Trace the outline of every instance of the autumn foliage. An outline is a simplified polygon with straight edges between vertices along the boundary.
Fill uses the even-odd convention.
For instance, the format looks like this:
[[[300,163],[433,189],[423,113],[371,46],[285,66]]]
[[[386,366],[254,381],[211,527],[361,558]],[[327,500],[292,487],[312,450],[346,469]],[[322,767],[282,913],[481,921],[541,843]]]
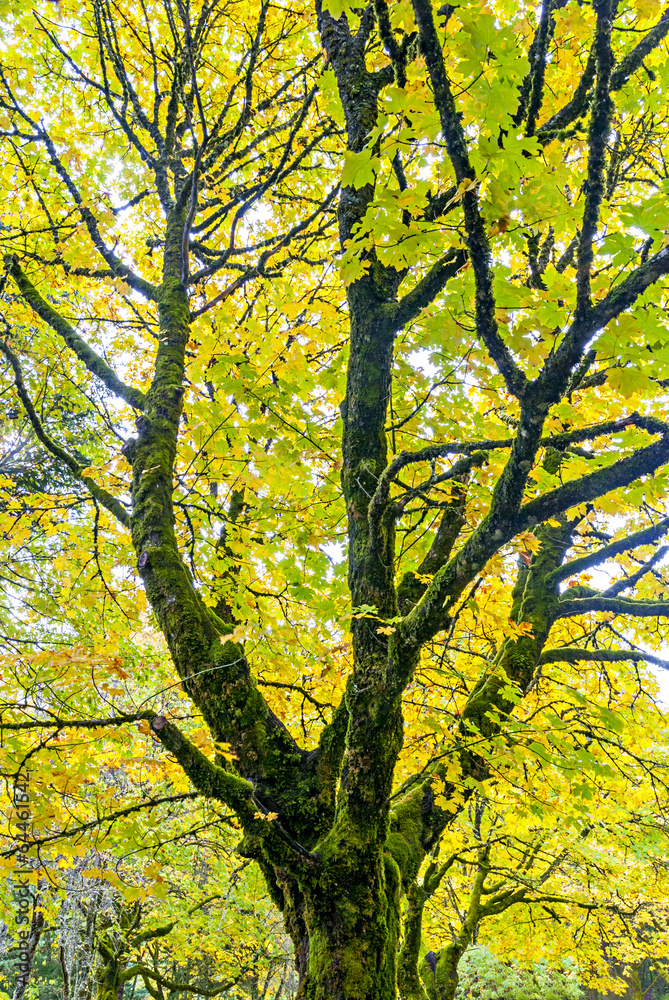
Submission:
[[[261,964],[274,988],[308,1000],[453,1000],[461,958],[475,941],[521,961],[576,959],[581,982],[610,985],[667,956],[667,730],[656,678],[666,663],[669,404],[667,99],[669,14],[646,0],[439,3],[399,0],[297,2],[42,0],[0,6],[5,41],[0,58],[3,433],[0,460],[3,829],[8,911],[19,861],[28,868],[35,915],[54,925],[70,884],[106,886],[93,936],[98,1000],[141,980],[148,994],[255,995]],[[15,785],[29,779],[31,810],[18,838]],[[287,971],[277,908],[294,953],[295,982]]]

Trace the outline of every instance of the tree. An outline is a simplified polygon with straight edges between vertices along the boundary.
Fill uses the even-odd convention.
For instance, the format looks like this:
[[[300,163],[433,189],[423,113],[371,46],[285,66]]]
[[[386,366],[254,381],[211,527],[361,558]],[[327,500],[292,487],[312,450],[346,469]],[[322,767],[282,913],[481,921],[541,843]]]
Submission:
[[[398,977],[401,996],[438,998],[447,981],[454,981],[461,992],[461,969],[478,960],[468,957],[472,948],[487,944],[502,949],[497,965],[510,959],[529,965],[540,954],[555,973],[565,961],[572,965],[580,983],[619,993],[622,977],[649,958],[656,964],[665,961],[666,865],[652,833],[636,829],[634,820],[619,813],[617,826],[611,827],[606,810],[590,809],[587,825],[574,823],[568,796],[552,811],[550,826],[533,812],[523,817],[520,809],[510,810],[506,816],[501,803],[473,797],[442,841],[445,859],[429,863],[421,878],[408,886],[404,938],[399,959]],[[616,969],[607,964],[607,953],[616,954]],[[606,795],[607,780],[598,783],[600,794]],[[558,774],[544,775],[555,788]],[[465,975],[471,989],[471,974]]]
[[[664,420],[666,365],[666,100],[662,86],[669,16],[642,2],[544,3],[537,12],[516,4],[402,2],[317,0],[314,20],[308,7],[171,2],[131,7],[95,2],[5,15],[14,52],[2,71],[6,185],[11,193],[4,225],[7,375],[35,439],[70,474],[77,511],[63,524],[64,503],[6,496],[7,545],[36,553],[27,578],[10,586],[9,614],[22,609],[29,673],[33,644],[47,651],[53,639],[134,657],[142,644],[131,633],[146,611],[128,568],[133,561],[178,678],[214,742],[204,751],[158,705],[149,712],[132,689],[111,716],[100,717],[97,692],[29,685],[30,697],[9,693],[5,732],[14,733],[13,759],[34,758],[61,733],[146,721],[200,794],[226,804],[244,830],[240,851],[261,867],[294,944],[301,998],[395,998],[403,895],[470,794],[491,779],[517,781],[528,797],[537,796],[535,733],[561,732],[555,753],[584,763],[573,789],[591,784],[604,755],[636,753],[618,730],[649,682],[642,664],[658,661],[666,615],[662,569],[669,426]],[[65,444],[52,394],[61,393],[91,424],[88,468]],[[336,549],[321,549],[345,514],[351,636]],[[346,366],[341,455],[334,453],[336,408],[341,364]],[[333,214],[338,183],[339,278],[332,272]],[[457,979],[436,965],[443,998],[453,997]],[[53,575],[29,596],[45,557]],[[53,558],[53,537],[65,539],[65,551]]]
[[[162,846],[154,836],[151,851],[141,858],[137,837],[130,851],[127,830],[114,852],[101,850],[101,844],[77,857],[68,856],[62,841],[54,864],[42,856],[43,876],[40,896],[34,900],[28,939],[28,961],[15,961],[22,944],[10,879],[3,888],[3,909],[9,923],[10,960],[2,966],[2,997],[32,995],[62,996],[69,1000],[116,1000],[124,996],[184,997],[197,996],[256,997],[259,983],[273,997],[291,981],[289,941],[262,883],[262,875],[240,877],[250,863],[241,862],[232,849],[230,831],[217,830],[213,823],[201,823],[194,829],[181,817],[172,823],[163,815]],[[59,969],[38,953],[42,941],[58,961]]]

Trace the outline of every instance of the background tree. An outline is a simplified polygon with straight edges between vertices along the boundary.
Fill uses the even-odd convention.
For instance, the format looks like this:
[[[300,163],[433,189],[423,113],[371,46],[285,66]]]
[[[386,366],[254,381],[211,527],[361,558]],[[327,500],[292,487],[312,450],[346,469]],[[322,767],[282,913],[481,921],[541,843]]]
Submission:
[[[248,862],[241,862],[232,849],[231,834],[217,830],[213,823],[200,823],[194,831],[182,816],[171,823],[164,820],[157,838],[154,815],[145,817],[144,834],[153,833],[151,851],[142,851],[142,837],[126,829],[121,846],[99,829],[97,849],[73,857],[62,840],[56,858],[41,854],[41,892],[34,908],[38,915],[36,950],[26,975],[17,976],[17,908],[11,897],[14,886],[9,878],[3,888],[3,910],[7,918],[7,957],[3,964],[1,986],[9,996],[39,996],[40,1000],[116,1000],[123,997],[184,998],[198,996],[256,997],[259,990],[272,997],[290,992],[294,975],[291,970],[289,941],[258,873],[247,872]]]
[[[401,995],[412,998],[437,998],[450,980],[460,989],[460,970],[471,948],[489,944],[506,959],[520,960],[529,967],[538,953],[548,959],[554,971],[573,965],[581,984],[615,992],[626,988],[644,960],[660,968],[666,959],[666,866],[655,837],[637,829],[635,819],[618,814],[616,824],[606,810],[591,810],[589,825],[576,822],[565,782],[566,796],[539,820],[536,812],[521,819],[518,809],[507,812],[501,802],[472,798],[442,842],[442,858],[431,862],[422,876],[408,887],[404,942],[400,953],[398,976]],[[609,949],[617,956],[614,970],[605,957]],[[597,783],[603,799],[610,798],[599,779]],[[544,773],[555,789],[557,775]],[[472,969],[465,979],[471,985]]]
[[[34,494],[17,502],[6,482],[8,559],[25,543],[43,558],[49,536],[66,540],[47,587],[9,584],[8,612],[22,616],[27,641],[24,674],[47,662],[51,683],[9,684],[6,719],[11,765],[52,753],[61,735],[145,721],[199,793],[232,809],[244,832],[239,851],[259,864],[293,941],[302,998],[395,998],[404,894],[470,795],[491,780],[512,781],[528,801],[549,797],[548,773],[529,766],[539,732],[568,763],[583,762],[572,790],[595,788],[602,754],[636,755],[660,775],[664,762],[619,731],[652,684],[642,664],[658,659],[666,616],[662,568],[669,425],[665,422],[667,226],[663,71],[669,18],[642,2],[545,3],[539,8],[476,2],[434,9],[430,1],[316,4],[316,10],[215,3],[128,8],[96,3],[6,17],[13,53],[3,72],[6,285],[6,375],[38,441],[72,477],[80,517],[62,520],[66,504]],[[137,625],[159,630],[186,695],[210,734],[198,746],[151,689],[143,703],[133,682],[102,694],[77,673],[56,691],[48,639],[56,633],[71,651],[61,661],[127,671],[148,641]],[[41,403],[60,392],[96,427],[87,468],[65,444],[55,409]],[[338,237],[345,297],[332,268],[333,209],[338,180]],[[348,601],[333,539],[346,516]],[[442,998],[457,986],[444,948],[435,966]],[[116,400],[103,407],[89,389],[100,384]],[[37,42],[45,45],[38,82],[32,63]],[[336,405],[341,401],[342,451],[336,452]],[[152,616],[134,582],[136,565]]]

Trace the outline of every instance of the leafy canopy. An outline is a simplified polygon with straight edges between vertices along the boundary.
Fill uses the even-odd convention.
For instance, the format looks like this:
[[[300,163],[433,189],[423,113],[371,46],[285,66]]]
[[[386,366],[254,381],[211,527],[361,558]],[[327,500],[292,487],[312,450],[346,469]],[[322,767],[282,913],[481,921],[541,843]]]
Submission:
[[[2,632],[9,653],[3,668],[3,748],[10,822],[12,780],[31,767],[31,863],[40,877],[62,858],[75,867],[94,843],[143,858],[187,832],[194,800],[242,828],[241,854],[257,862],[294,943],[301,996],[411,998],[454,995],[459,961],[485,918],[506,934],[549,913],[551,958],[579,949],[583,969],[606,976],[597,954],[604,934],[635,958],[665,955],[658,915],[664,896],[666,734],[650,664],[664,664],[668,428],[666,99],[668,15],[647,2],[464,3],[438,7],[427,1],[272,5],[260,3],[42,3],[30,11],[7,5],[0,91],[3,277]],[[160,896],[159,880],[142,860],[135,885],[98,866],[125,898]],[[447,933],[438,916],[446,885],[469,898],[465,917]],[[523,875],[519,838],[544,875]],[[432,933],[436,969],[423,960]]]

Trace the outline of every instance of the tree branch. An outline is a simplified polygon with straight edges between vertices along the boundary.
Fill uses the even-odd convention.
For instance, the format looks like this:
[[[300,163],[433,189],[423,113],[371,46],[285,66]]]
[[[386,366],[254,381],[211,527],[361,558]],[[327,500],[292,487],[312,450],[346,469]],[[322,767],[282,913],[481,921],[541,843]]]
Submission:
[[[551,399],[557,401],[568,383],[572,370],[580,361],[583,347],[614,318],[631,307],[647,288],[669,272],[669,245],[638,267],[625,279],[618,284],[602,299],[590,307],[581,318],[577,316],[557,349],[547,360],[541,373],[533,385],[533,390],[538,395],[549,393]]]
[[[648,662],[669,670],[669,661],[647,652],[635,650],[590,649],[586,650],[575,647],[560,647],[544,650],[539,657],[539,665],[544,664],[562,662],[573,664],[580,662],[622,662],[627,661],[640,663]]]
[[[89,235],[94,246],[116,276],[127,282],[131,287],[150,300],[156,301],[158,297],[158,289],[152,284],[139,276],[109,249],[102,238],[96,218],[90,208],[85,204],[77,187],[56,151],[55,147],[48,133],[41,126],[37,129],[46,147],[53,166],[70,193],[88,230]]]
[[[60,731],[67,729],[91,729],[112,727],[143,720],[148,721],[155,717],[155,712],[147,710],[142,712],[110,717],[103,719],[82,719],[66,720],[54,715],[48,720],[34,720],[18,723],[9,723],[0,719],[0,730],[21,731],[40,729],[53,729]],[[22,712],[27,710],[22,706],[18,706]],[[49,711],[46,709],[38,709],[42,711]]]
[[[467,253],[463,250],[450,249],[440,260],[436,262],[424,277],[406,294],[399,300],[395,317],[395,321],[398,331],[415,318],[421,310],[430,304],[444,287],[449,279],[455,276],[467,261]]]
[[[120,521],[125,527],[130,527],[130,518],[126,510],[117,498],[101,487],[91,478],[83,474],[83,469],[73,457],[50,438],[45,431],[35,410],[24,384],[18,358],[6,342],[0,342],[0,350],[8,360],[13,370],[17,392],[25,409],[31,424],[38,439],[48,451],[65,464],[73,476],[85,485],[94,498]]]
[[[659,21],[629,53],[615,66],[611,75],[611,90],[616,91],[623,87],[631,75],[640,68],[645,58],[658,46],[669,30],[669,6],[662,14]]]
[[[590,89],[595,78],[596,62],[594,48],[591,48],[584,69],[572,99],[537,130],[537,138],[541,141],[548,141],[554,137],[556,133],[562,130],[579,118],[587,111]]]
[[[561,565],[552,575],[550,583],[556,583],[575,575],[633,548],[655,542],[669,531],[669,517],[666,517],[655,524],[629,535],[623,537],[589,554]]]
[[[600,209],[605,189],[606,151],[613,110],[613,103],[610,96],[610,80],[613,62],[611,47],[612,10],[610,0],[593,0],[597,18],[594,45],[596,64],[596,80],[594,102],[588,136],[588,159],[587,178],[584,188],[586,197],[577,256],[577,289],[576,318],[581,319],[590,311],[591,299],[590,274],[594,257],[593,242],[598,226]]]
[[[594,500],[613,490],[627,485],[642,475],[651,473],[669,460],[669,436],[665,435],[658,441],[594,473],[572,481],[522,506],[519,513],[517,530],[521,530],[580,504]]]
[[[586,112],[588,106],[589,92],[595,77],[595,51],[593,47],[589,54],[582,76],[571,100],[538,129],[537,136],[540,140],[554,138],[557,133],[572,123]],[[641,67],[644,58],[658,46],[669,30],[669,8],[662,15],[657,25],[613,68],[610,79],[610,91],[615,92],[623,87],[631,75]]]
[[[74,329],[39,293],[22,270],[16,257],[10,257],[7,262],[9,272],[14,279],[22,295],[31,307],[60,337],[86,367],[107,386],[110,391],[136,409],[143,410],[145,399],[144,394],[139,390],[127,385],[121,381],[113,370],[84,340]]]
[[[405,618],[397,630],[398,640],[408,651],[420,646],[445,626],[451,605],[481,570],[491,556],[518,533],[582,503],[586,503],[628,484],[642,475],[651,473],[669,460],[669,435],[664,435],[660,440],[609,466],[565,485],[523,505],[516,511],[508,511],[495,517],[491,512],[473,533],[451,561],[437,573],[420,602]]]
[[[476,288],[475,312],[477,332],[504,379],[509,391],[516,397],[522,396],[527,383],[526,376],[516,364],[499,333],[495,312],[490,249],[483,219],[479,211],[474,172],[469,160],[465,133],[454,102],[433,17],[431,0],[412,0],[415,17],[419,32],[421,50],[426,62],[432,84],[435,102],[458,187],[461,191],[469,255],[474,272]]]
[[[162,744],[174,757],[200,794],[219,800],[235,811],[243,825],[253,824],[257,807],[253,800],[254,792],[253,784],[227,771],[210,761],[178,728],[161,716],[156,716],[151,723],[151,728]]]
[[[151,728],[166,749],[175,756],[176,760],[199,792],[209,798],[214,798],[224,803],[235,812],[243,826],[248,840],[253,843],[252,856],[261,856],[265,852],[269,852],[275,862],[295,865],[301,862],[314,863],[316,858],[290,836],[281,824],[277,815],[272,813],[257,799],[253,784],[213,763],[177,728],[162,716],[153,718]]]
[[[621,614],[630,615],[634,617],[669,617],[669,602],[657,601],[646,601],[622,598],[608,598],[601,596],[571,599],[564,599],[559,602],[556,618],[562,618],[594,612],[608,612],[616,615]]]
[[[602,597],[614,597],[623,591],[631,587],[634,587],[640,579],[652,570],[653,566],[663,558],[669,551],[669,546],[664,546],[657,549],[649,559],[634,573],[631,576],[625,577],[615,583],[602,593]]]
[[[124,983],[140,975],[145,979],[152,979],[162,989],[170,993],[188,992],[205,997],[215,997],[229,990],[238,983],[249,970],[245,969],[239,976],[227,981],[215,988],[211,989],[173,981],[161,975],[141,962],[127,968],[121,978]]]
[[[535,133],[537,120],[543,100],[547,53],[552,31],[553,20],[551,16],[553,3],[549,0],[543,0],[537,32],[533,43],[534,53],[534,63],[531,81],[531,87],[525,135],[532,137]]]
[[[200,792],[190,792],[164,797],[147,799],[137,804],[117,811],[76,827],[59,831],[53,834],[30,840],[30,847],[38,847],[64,839],[80,836],[84,833],[108,823],[112,824],[119,819],[147,809],[152,809],[163,804],[192,800],[199,797]],[[20,842],[2,852],[0,857],[11,857],[23,850],[23,846]]]

